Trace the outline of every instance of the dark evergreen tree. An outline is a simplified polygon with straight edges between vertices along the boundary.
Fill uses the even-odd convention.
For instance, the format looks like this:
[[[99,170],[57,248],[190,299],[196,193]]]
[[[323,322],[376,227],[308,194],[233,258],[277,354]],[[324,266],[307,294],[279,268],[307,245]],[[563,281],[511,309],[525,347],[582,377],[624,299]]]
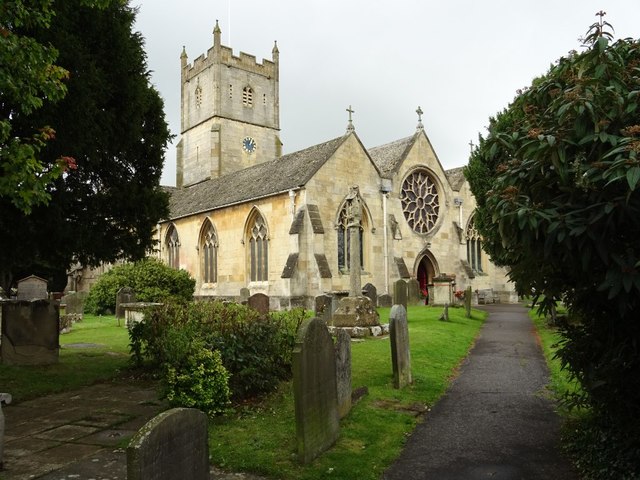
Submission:
[[[42,124],[51,125],[55,131],[55,138],[49,140],[42,152],[42,161],[53,165],[65,156],[67,171],[49,187],[50,203],[36,207],[27,216],[8,199],[0,198],[0,268],[2,285],[6,288],[20,275],[35,273],[55,280],[54,289],[64,288],[65,271],[73,261],[94,265],[122,258],[134,260],[142,258],[154,244],[154,230],[157,222],[168,213],[168,196],[159,184],[166,147],[170,135],[163,111],[163,101],[150,82],[142,36],[134,31],[135,11],[125,2],[115,0],[102,9],[90,8],[83,0],[59,0],[54,3],[55,16],[48,28],[35,27],[24,32],[44,44],[52,44],[59,52],[57,64],[68,71],[67,94],[60,102],[45,105],[33,115],[20,117],[14,125],[16,134]]]

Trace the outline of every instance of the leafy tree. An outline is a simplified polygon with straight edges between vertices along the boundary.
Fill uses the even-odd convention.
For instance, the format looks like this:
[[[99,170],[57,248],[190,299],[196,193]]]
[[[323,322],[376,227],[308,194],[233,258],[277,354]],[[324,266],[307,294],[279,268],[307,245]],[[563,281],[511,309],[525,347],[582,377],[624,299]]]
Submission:
[[[50,1],[33,2],[17,0],[4,2],[0,6],[0,196],[8,198],[16,207],[28,213],[33,205],[44,202],[50,198],[45,186],[62,173],[62,163],[47,165],[38,158],[39,151],[54,134],[53,128],[41,124],[19,137],[12,130],[12,122],[23,115],[29,115],[44,105],[45,101],[55,102],[63,97],[66,91],[63,81],[69,74],[66,70],[53,64],[58,54],[54,47],[40,43],[31,36],[18,34],[19,29],[34,27],[46,28],[50,24],[53,14]]]
[[[159,186],[165,149],[170,136],[163,112],[163,103],[157,91],[150,85],[143,39],[139,33],[133,31],[136,11],[120,0],[102,1],[102,8],[93,8],[87,0],[57,0],[52,3],[43,1],[55,14],[48,24],[24,24],[14,29],[20,36],[34,39],[40,45],[50,45],[58,51],[57,64],[68,72],[67,95],[56,103],[44,103],[37,112],[12,118],[12,135],[23,139],[39,125],[52,125],[56,130],[39,154],[45,170],[58,165],[61,157],[73,157],[76,169],[62,174],[47,187],[48,205],[37,205],[28,216],[9,197],[0,197],[0,228],[2,232],[0,254],[0,280],[6,289],[16,276],[34,273],[55,279],[55,289],[63,288],[66,280],[65,271],[73,260],[92,266],[122,258],[133,260],[142,258],[154,244],[154,230],[158,220],[167,215],[168,196]]]
[[[508,267],[520,293],[536,292],[545,294],[545,307],[550,308],[556,300],[565,301],[573,321],[563,327],[565,339],[560,352],[563,362],[582,383],[586,397],[576,400],[588,402],[596,414],[621,428],[637,428],[640,413],[640,248],[640,41],[631,39],[613,40],[601,11],[600,21],[592,26],[584,41],[585,51],[571,53],[554,64],[547,73],[518,95],[506,109],[490,120],[489,130],[472,154],[465,173],[478,203],[477,225],[483,236],[486,250],[497,263]]]

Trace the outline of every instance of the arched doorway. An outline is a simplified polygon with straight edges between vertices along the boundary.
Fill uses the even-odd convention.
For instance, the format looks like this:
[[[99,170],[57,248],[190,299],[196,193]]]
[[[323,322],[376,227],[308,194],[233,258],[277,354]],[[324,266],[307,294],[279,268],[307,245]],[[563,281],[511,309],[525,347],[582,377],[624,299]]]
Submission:
[[[436,274],[434,264],[430,258],[425,254],[420,261],[417,268],[417,279],[419,283],[420,287],[420,291],[424,293],[424,292],[428,291],[428,286],[431,285]],[[428,297],[427,297],[427,304],[429,299]]]

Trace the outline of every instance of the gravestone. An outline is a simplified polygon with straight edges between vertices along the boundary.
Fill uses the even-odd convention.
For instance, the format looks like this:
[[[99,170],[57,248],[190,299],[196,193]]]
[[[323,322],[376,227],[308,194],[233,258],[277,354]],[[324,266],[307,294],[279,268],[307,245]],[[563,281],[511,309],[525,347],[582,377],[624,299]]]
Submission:
[[[408,298],[408,289],[407,284],[402,278],[393,283],[394,289],[393,301],[395,305],[402,305],[406,312],[407,306]]]
[[[329,325],[337,327],[371,327],[380,325],[379,315],[368,298],[364,296],[354,297],[349,296],[341,299],[338,307],[333,314]]]
[[[402,305],[395,305],[391,308],[390,317],[390,331],[391,351],[393,374],[394,388],[400,389],[412,383],[408,328],[406,311]]]
[[[333,311],[333,307],[334,303],[332,295],[324,294],[315,297],[315,315],[320,318],[328,324],[330,323]]]
[[[352,389],[351,376],[351,337],[342,329],[337,330],[335,349],[336,363],[337,397],[339,418],[344,418],[349,412],[351,408]]]
[[[449,304],[445,302],[443,311],[440,317],[439,316],[439,320],[444,321],[449,321],[449,317],[448,310]]]
[[[378,306],[381,307],[391,307],[393,304],[393,299],[391,295],[385,293],[378,296]]]
[[[73,323],[80,322],[83,320],[84,301],[86,297],[86,293],[74,292],[63,296],[60,300],[60,330],[62,334],[70,331]]]
[[[292,360],[297,446],[298,458],[301,463],[307,464],[334,444],[339,434],[339,422],[336,379],[336,361],[333,343],[325,323],[317,317],[303,321],[298,332]]]
[[[173,408],[158,415],[152,419],[135,434],[127,448],[127,480],[209,480],[209,461],[207,419],[207,415],[197,409],[187,408]]]
[[[464,301],[465,309],[465,314],[466,318],[471,318],[471,314],[472,294],[472,290],[470,285],[465,291]]]
[[[116,297],[116,318],[119,320],[125,318],[125,310],[122,304],[134,303],[136,302],[136,298],[134,290],[130,287],[123,287],[118,290]]]
[[[256,293],[248,298],[247,305],[251,308],[255,310],[261,315],[268,315],[269,311],[269,297],[262,293]]]
[[[244,287],[240,289],[240,302],[241,304],[245,304],[247,303],[250,296],[251,296],[250,291],[248,288]]]
[[[47,287],[47,281],[44,279],[34,275],[22,279],[17,282],[17,300],[22,300],[29,301],[46,299],[48,298]]]
[[[411,278],[413,279],[407,280],[408,302],[410,304],[416,304],[420,303],[422,299],[421,296],[420,284],[419,284],[418,280]]]
[[[377,302],[378,300],[377,291],[376,287],[372,284],[368,283],[362,288],[364,296],[368,297],[370,300],[373,307],[375,308],[378,306]]]
[[[0,356],[3,364],[12,365],[46,365],[58,363],[59,354],[59,307],[57,302],[46,300],[30,301],[5,301],[1,303],[2,315],[1,329]]]
[[[4,442],[5,424],[4,415],[2,411],[2,404],[3,402],[7,404],[11,403],[12,399],[11,395],[7,393],[0,393],[0,471],[2,471],[4,467],[3,462]]]

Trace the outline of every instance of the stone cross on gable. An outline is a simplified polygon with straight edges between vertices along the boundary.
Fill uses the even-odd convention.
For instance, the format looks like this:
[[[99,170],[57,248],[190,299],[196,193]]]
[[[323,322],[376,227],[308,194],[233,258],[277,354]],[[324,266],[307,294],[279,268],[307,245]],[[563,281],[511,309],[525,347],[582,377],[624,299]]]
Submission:
[[[473,153],[473,149],[475,145],[474,145],[473,141],[470,140],[469,144],[470,148],[470,152]]]
[[[353,110],[351,105],[349,105],[349,106],[346,110],[349,114],[347,132],[351,132],[355,130],[355,128],[353,125],[352,118],[352,114],[355,113],[355,110]]]
[[[416,111],[416,112],[418,115],[418,122],[417,129],[419,130],[423,130],[422,118],[423,112],[420,106],[419,105]]]

